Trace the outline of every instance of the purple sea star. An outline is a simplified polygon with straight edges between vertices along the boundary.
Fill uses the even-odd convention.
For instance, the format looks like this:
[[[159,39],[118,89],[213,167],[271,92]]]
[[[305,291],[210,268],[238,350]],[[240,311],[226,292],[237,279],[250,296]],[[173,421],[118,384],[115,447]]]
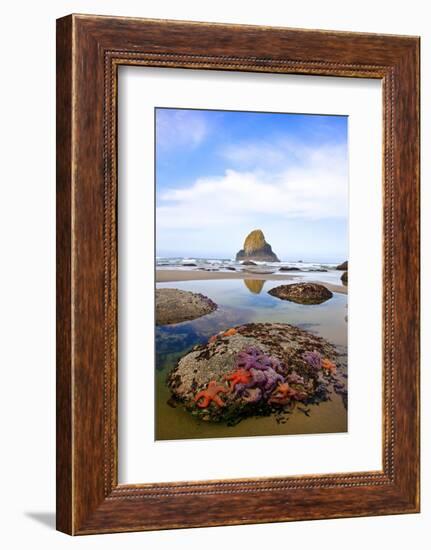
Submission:
[[[238,354],[236,362],[236,367],[249,372],[251,376],[251,380],[247,382],[237,384],[235,390],[236,395],[242,395],[249,396],[246,400],[254,403],[264,397],[265,399],[270,394],[279,383],[283,383],[284,379],[282,375],[276,371],[273,367],[280,368],[281,365],[278,359],[265,355],[260,349],[250,346]],[[260,392],[249,392],[253,395],[252,399],[247,390],[253,390],[258,388]]]
[[[281,362],[277,358],[266,355],[263,351],[256,347],[248,346],[237,355],[236,363],[236,367],[248,370],[252,368],[263,370],[272,369],[278,371],[282,370]]]
[[[322,363],[322,357],[320,353],[316,351],[306,351],[303,355],[304,360],[313,368],[317,370],[321,369]]]
[[[291,372],[293,373],[288,374],[286,378],[287,382],[290,384],[295,384],[304,385],[305,383],[304,378],[297,373],[295,372]]]

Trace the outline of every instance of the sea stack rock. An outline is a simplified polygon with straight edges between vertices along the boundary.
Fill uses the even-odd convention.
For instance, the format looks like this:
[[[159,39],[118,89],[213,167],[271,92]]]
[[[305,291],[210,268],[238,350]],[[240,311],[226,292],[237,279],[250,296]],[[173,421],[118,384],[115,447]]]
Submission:
[[[271,245],[266,242],[263,232],[259,228],[249,233],[244,242],[244,247],[236,254],[236,261],[254,261],[275,262],[279,262],[278,258],[272,250]]]

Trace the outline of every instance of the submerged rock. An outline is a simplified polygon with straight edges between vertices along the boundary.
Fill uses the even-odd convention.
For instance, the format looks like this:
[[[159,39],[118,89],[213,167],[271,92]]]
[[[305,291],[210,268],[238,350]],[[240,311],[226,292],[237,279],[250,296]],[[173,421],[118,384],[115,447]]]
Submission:
[[[328,399],[336,384],[338,391],[345,390],[346,384],[344,377],[347,357],[326,340],[291,325],[280,323],[251,323],[229,329],[210,338],[209,343],[193,347],[191,352],[182,357],[168,376],[167,382],[174,400],[185,407],[190,413],[202,420],[226,423],[232,425],[249,416],[276,414],[292,411],[297,404],[313,405]]]
[[[333,293],[323,285],[315,283],[294,283],[296,284],[282,285],[274,288],[268,291],[269,294],[283,300],[292,301],[299,304],[312,305],[323,303],[332,297]]]
[[[279,270],[281,272],[301,271],[303,271],[300,268],[296,267],[280,267]]]
[[[246,260],[272,262],[279,262],[279,260],[275,253],[273,252],[270,244],[266,242],[263,232],[259,229],[250,232],[244,242],[244,247],[236,254],[236,261]]]
[[[185,321],[192,320],[205,315],[217,309],[217,305],[210,299],[202,294],[171,288],[164,288],[160,289],[156,289],[156,295],[155,299],[156,307],[156,325],[166,325],[178,323]]]

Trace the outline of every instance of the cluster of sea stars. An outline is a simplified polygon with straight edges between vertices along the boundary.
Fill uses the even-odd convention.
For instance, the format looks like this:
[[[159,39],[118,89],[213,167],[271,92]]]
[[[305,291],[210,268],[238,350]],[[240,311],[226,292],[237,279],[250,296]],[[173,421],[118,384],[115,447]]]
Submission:
[[[268,398],[280,382],[284,382],[284,377],[280,374],[281,364],[277,358],[266,355],[263,351],[256,347],[249,346],[237,355],[235,366],[238,369],[231,374],[242,373],[242,381],[238,381],[235,388],[235,395],[240,395],[248,402],[257,402],[264,398]]]
[[[241,367],[247,370],[254,368],[262,371],[271,370],[271,369],[277,372],[280,372],[282,367],[281,362],[276,358],[265,354],[263,351],[256,347],[252,346],[248,346],[238,354],[236,361],[236,368]]]
[[[198,392],[194,398],[196,405],[200,408],[208,408],[213,402],[218,408],[226,405],[219,394],[231,393],[242,398],[245,402],[256,403],[263,399],[270,404],[283,406],[293,401],[304,401],[308,395],[304,388],[305,384],[304,378],[294,371],[285,375],[286,368],[277,358],[267,355],[260,348],[249,346],[238,353],[235,363],[235,369],[224,376],[224,381],[229,383],[229,388],[215,380],[209,382],[207,388]],[[303,354],[304,360],[315,370],[336,374],[336,364],[328,358],[323,358],[318,351],[308,351]],[[212,338],[232,336],[237,333],[235,329],[230,329]]]
[[[277,358],[267,355],[257,347],[247,347],[238,354],[235,363],[235,370],[225,375],[223,379],[229,383],[229,389],[215,380],[211,380],[206,389],[201,391],[195,396],[194,400],[199,408],[207,408],[212,402],[219,408],[225,404],[219,394],[231,392],[236,396],[240,396],[245,402],[254,403],[264,399],[272,404],[285,405],[291,400],[304,400],[307,396],[306,392],[300,389],[292,387],[292,384],[301,386],[305,383],[303,378],[296,373],[291,373],[285,378],[281,373],[284,367]]]
[[[336,373],[336,364],[328,358],[323,358],[321,354],[317,351],[307,351],[303,354],[303,358],[314,370],[323,370],[329,373],[334,374]]]

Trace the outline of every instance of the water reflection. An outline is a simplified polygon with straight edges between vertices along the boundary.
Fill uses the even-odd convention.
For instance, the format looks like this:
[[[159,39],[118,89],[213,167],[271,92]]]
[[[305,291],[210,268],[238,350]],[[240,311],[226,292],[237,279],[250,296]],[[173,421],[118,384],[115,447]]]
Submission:
[[[246,287],[247,287],[249,291],[255,294],[259,294],[262,290],[265,283],[265,279],[244,279],[244,283]]]

